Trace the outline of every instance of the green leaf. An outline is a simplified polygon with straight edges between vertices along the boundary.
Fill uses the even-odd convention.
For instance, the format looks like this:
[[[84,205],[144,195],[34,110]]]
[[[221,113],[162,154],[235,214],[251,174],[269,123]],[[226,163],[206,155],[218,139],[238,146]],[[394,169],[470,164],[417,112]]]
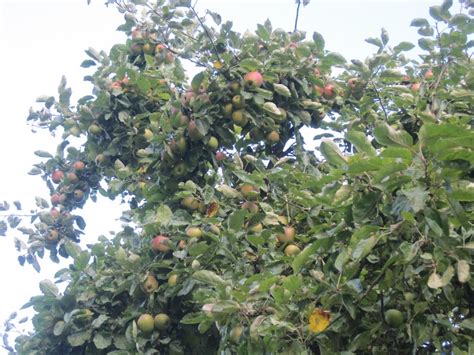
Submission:
[[[157,209],[156,216],[156,222],[163,226],[164,226],[168,225],[173,215],[172,211],[168,206],[163,204]]]
[[[42,293],[46,296],[52,296],[57,297],[59,293],[58,287],[57,287],[55,283],[48,279],[47,279],[40,281],[39,286]]]
[[[330,52],[325,56],[324,61],[328,64],[338,66],[338,65],[342,65],[346,63],[346,59],[340,54],[336,52]]]
[[[111,345],[112,341],[112,337],[109,335],[104,335],[101,333],[96,333],[93,339],[94,344],[97,348],[98,349],[105,349]]]
[[[35,155],[42,158],[52,158],[53,156],[48,152],[42,150],[38,150],[34,152]]]
[[[214,286],[226,286],[230,283],[224,280],[214,272],[213,271],[205,270],[200,270],[195,272],[192,276],[192,278],[203,283],[205,283]]]
[[[337,167],[347,167],[347,159],[342,153],[337,145],[330,140],[325,139],[321,143],[320,148],[320,152],[329,163]]]
[[[85,343],[90,340],[92,332],[89,328],[88,330],[77,332],[72,334],[67,337],[67,340],[71,346],[75,347],[83,345]]]
[[[248,213],[246,209],[241,209],[233,212],[229,217],[228,221],[228,225],[229,229],[231,229],[235,231],[239,231],[243,226],[246,217]]]
[[[410,205],[414,212],[416,213],[425,208],[426,202],[429,197],[430,192],[429,191],[424,189],[423,187],[418,186],[416,187],[402,190],[402,192],[406,197],[410,203]]]
[[[369,156],[374,156],[376,155],[376,151],[375,149],[367,138],[366,134],[360,131],[352,130],[351,130],[346,133],[345,138],[351,143],[355,146],[358,152],[364,153]]]
[[[191,82],[191,86],[193,90],[193,91],[197,92],[200,88],[200,87],[206,76],[206,72],[204,71],[202,71],[194,76]]]
[[[432,6],[429,8],[429,12],[432,18],[438,21],[440,21],[444,22],[446,13],[445,12],[441,6]]]
[[[389,41],[389,36],[387,30],[384,28],[382,28],[381,33],[381,38],[383,45],[386,45]]]
[[[313,32],[313,37],[312,37],[317,50],[319,51],[323,51],[325,46],[325,41],[323,37],[320,33],[316,32]]]
[[[370,44],[374,45],[380,48],[383,47],[383,43],[382,42],[379,38],[372,37],[365,39],[365,41]]]
[[[453,3],[453,1],[451,0],[444,0],[442,4],[441,3],[441,7],[442,11],[447,11],[452,7]]]
[[[398,53],[404,51],[408,51],[414,48],[415,46],[415,45],[409,42],[404,41],[402,42],[401,42],[393,48],[396,53]]]
[[[413,144],[413,140],[411,136],[407,132],[400,130],[396,130],[384,122],[379,121],[375,125],[374,131],[373,131],[375,138],[380,145],[390,146],[411,147]]]
[[[448,266],[448,267],[441,277],[435,270],[429,277],[428,282],[427,281],[428,287],[435,289],[444,287],[449,284],[449,283],[454,275],[454,269],[452,266]]]
[[[259,60],[252,58],[246,58],[239,62],[239,66],[244,69],[248,71],[254,71],[262,67],[263,65]]]
[[[309,259],[318,249],[321,245],[321,241],[317,240],[310,245],[304,248],[304,250],[297,255],[296,256],[293,261],[291,266],[294,272],[294,273],[298,273],[301,269],[303,266]]]
[[[459,324],[462,328],[467,329],[473,331],[474,331],[474,318],[469,318],[464,320]]]
[[[416,18],[412,20],[410,26],[415,27],[428,27],[429,25],[429,21],[423,18]]]
[[[352,253],[352,259],[357,261],[362,259],[366,257],[372,250],[378,242],[379,238],[377,235],[373,235],[368,238],[359,241]]]

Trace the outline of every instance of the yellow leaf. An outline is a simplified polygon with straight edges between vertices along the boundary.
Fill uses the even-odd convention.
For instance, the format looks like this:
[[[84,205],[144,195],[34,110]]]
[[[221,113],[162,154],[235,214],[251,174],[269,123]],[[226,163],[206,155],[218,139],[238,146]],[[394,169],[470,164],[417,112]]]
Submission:
[[[223,69],[222,68],[223,66],[221,62],[219,61],[215,61],[213,64],[214,68],[217,70]]]
[[[331,319],[331,315],[329,311],[326,311],[320,308],[318,308],[314,310],[310,316],[309,321],[309,328],[311,332],[318,333],[322,332],[329,326]]]

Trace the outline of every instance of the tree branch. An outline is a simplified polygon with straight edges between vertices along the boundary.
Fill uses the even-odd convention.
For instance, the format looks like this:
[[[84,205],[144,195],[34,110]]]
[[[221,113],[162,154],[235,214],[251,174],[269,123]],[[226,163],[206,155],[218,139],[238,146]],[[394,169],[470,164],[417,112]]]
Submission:
[[[298,31],[297,30],[297,28],[299,17],[299,13],[301,4],[301,0],[298,0],[297,3],[296,18],[295,16],[294,32]]]

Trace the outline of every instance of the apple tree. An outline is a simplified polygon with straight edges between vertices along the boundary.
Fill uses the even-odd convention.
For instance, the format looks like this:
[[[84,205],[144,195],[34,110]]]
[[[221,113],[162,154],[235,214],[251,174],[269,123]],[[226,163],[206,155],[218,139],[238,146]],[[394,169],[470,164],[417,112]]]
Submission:
[[[107,52],[88,49],[82,67],[92,71],[85,79],[92,85],[91,94],[71,103],[71,90],[63,78],[56,97],[41,97],[42,108],[31,111],[27,120],[62,137],[55,152],[36,151],[40,159],[30,173],[41,176],[51,192],[49,199],[35,198],[38,208],[29,224],[13,213],[1,224],[2,234],[16,229],[27,241],[16,240],[20,263],[39,268],[45,253],[54,261],[68,257],[71,264],[40,284],[42,294],[35,296],[24,306],[33,308],[33,332],[17,336],[14,347],[19,354],[237,354],[432,353],[470,354],[474,352],[474,295],[470,267],[473,261],[474,141],[473,125],[474,75],[472,68],[473,1],[447,1],[429,8],[430,19],[416,18],[411,23],[419,32],[419,42],[391,44],[387,31],[366,40],[377,48],[366,60],[348,60],[328,49],[321,35],[273,28],[270,21],[257,25],[256,32],[241,34],[212,10],[200,15],[189,0],[110,1],[125,17],[120,29],[129,38]],[[79,244],[86,222],[77,212],[100,194],[130,206],[122,216],[123,230],[87,246]],[[415,47],[422,53],[417,61],[404,53]],[[14,332],[16,325],[14,317],[6,322],[7,331]],[[316,139],[318,149],[310,150],[305,141]],[[6,336],[4,347],[14,352]],[[187,77],[191,64],[197,74]]]

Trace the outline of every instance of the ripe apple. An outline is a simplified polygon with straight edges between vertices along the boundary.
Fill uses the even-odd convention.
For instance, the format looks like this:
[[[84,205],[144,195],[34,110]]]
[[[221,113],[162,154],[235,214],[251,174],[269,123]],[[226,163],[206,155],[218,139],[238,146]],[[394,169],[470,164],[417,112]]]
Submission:
[[[46,234],[46,239],[50,242],[57,242],[59,238],[59,232],[55,229],[51,229],[50,231],[49,229],[47,236]]]
[[[54,205],[58,205],[61,201],[61,195],[56,193],[55,193],[51,195],[51,203]]]
[[[81,189],[76,189],[73,194],[74,196],[75,201],[79,201],[78,202],[83,200],[84,196],[84,191],[80,190]]]
[[[208,144],[207,142],[208,147],[212,150],[217,150],[217,149],[219,146],[219,142],[217,138],[213,136],[212,135],[209,139]]]
[[[330,84],[326,84],[323,90],[323,94],[324,98],[329,99],[333,99],[336,95],[335,87],[334,85],[329,83]]]
[[[350,78],[347,83],[347,84],[350,89],[354,89],[357,86],[358,82],[358,78]]]
[[[234,123],[235,124],[241,127],[245,126],[248,122],[248,119],[244,111],[242,110],[237,110],[232,113],[232,119]]]
[[[81,171],[85,169],[85,163],[81,161],[77,161],[75,162],[74,162],[72,166],[74,170],[79,171]]]
[[[181,99],[182,105],[186,107],[190,106],[196,95],[195,93],[191,91],[187,91],[182,97]]]
[[[184,240],[180,240],[178,244],[178,248],[182,250],[186,248],[187,244],[188,243]]]
[[[232,104],[234,108],[242,108],[244,105],[244,100],[241,95],[235,95],[232,99]]]
[[[249,200],[255,200],[259,195],[259,189],[256,187],[250,184],[243,184],[240,188],[240,190],[242,194],[244,197],[245,198]]]
[[[168,51],[165,55],[165,61],[167,64],[171,64],[175,61],[175,57],[174,57],[173,53],[172,53]]]
[[[200,238],[203,234],[202,230],[198,227],[189,227],[186,231],[186,235],[191,238]]]
[[[224,153],[220,151],[218,151],[217,153],[216,151],[215,157],[217,162],[220,162],[226,159],[226,157],[225,153]]]
[[[151,249],[155,252],[159,252],[166,253],[170,251],[171,250],[169,238],[163,235],[157,235],[152,239],[151,244]]]
[[[430,80],[433,76],[433,72],[432,69],[429,69],[425,72],[424,77],[426,80]]]
[[[169,276],[168,281],[168,285],[171,286],[175,286],[177,284],[178,276],[177,274],[172,274],[174,275]]]
[[[157,44],[155,48],[155,52],[158,53],[159,53],[165,50],[166,48],[166,46],[162,44]]]
[[[157,314],[154,318],[154,327],[159,330],[164,330],[168,328],[171,322],[170,318],[167,314],[161,313],[159,314]]]
[[[248,201],[245,201],[241,206],[242,209],[246,209],[253,213],[253,214],[258,213],[259,209],[258,205],[256,203]]]
[[[139,39],[143,39],[143,34],[141,30],[142,29],[136,28],[132,30],[132,39],[139,40]]]
[[[247,86],[255,88],[261,87],[263,83],[263,78],[262,74],[256,71],[254,71],[247,73],[244,77],[244,82]]]
[[[159,286],[159,284],[155,277],[151,275],[148,275],[145,281],[142,286],[144,291],[149,294],[153,293]]]
[[[274,144],[278,143],[280,139],[280,136],[278,132],[274,130],[273,130],[267,134],[266,139],[268,143],[273,145]]]
[[[415,83],[413,83],[410,88],[412,92],[416,92],[415,93],[419,91],[421,86],[421,84],[417,82]]]
[[[323,88],[319,86],[315,85],[314,87],[313,85],[313,92],[318,96],[323,96],[324,92],[324,88]]]
[[[284,253],[288,256],[293,256],[299,254],[301,251],[301,249],[297,246],[293,244],[290,244],[284,249]]]
[[[74,184],[78,182],[79,180],[78,176],[73,172],[69,172],[67,175],[67,179],[70,183]]]
[[[54,170],[51,176],[52,181],[57,184],[61,182],[62,181],[64,177],[64,173],[60,170]]]
[[[284,229],[284,233],[276,235],[279,241],[279,242],[283,243],[290,242],[294,241],[296,233],[296,231],[294,227],[289,226],[285,226]]]
[[[154,327],[154,319],[152,315],[148,314],[143,314],[138,318],[137,323],[137,325],[139,329],[145,333],[149,333],[153,331]]]

